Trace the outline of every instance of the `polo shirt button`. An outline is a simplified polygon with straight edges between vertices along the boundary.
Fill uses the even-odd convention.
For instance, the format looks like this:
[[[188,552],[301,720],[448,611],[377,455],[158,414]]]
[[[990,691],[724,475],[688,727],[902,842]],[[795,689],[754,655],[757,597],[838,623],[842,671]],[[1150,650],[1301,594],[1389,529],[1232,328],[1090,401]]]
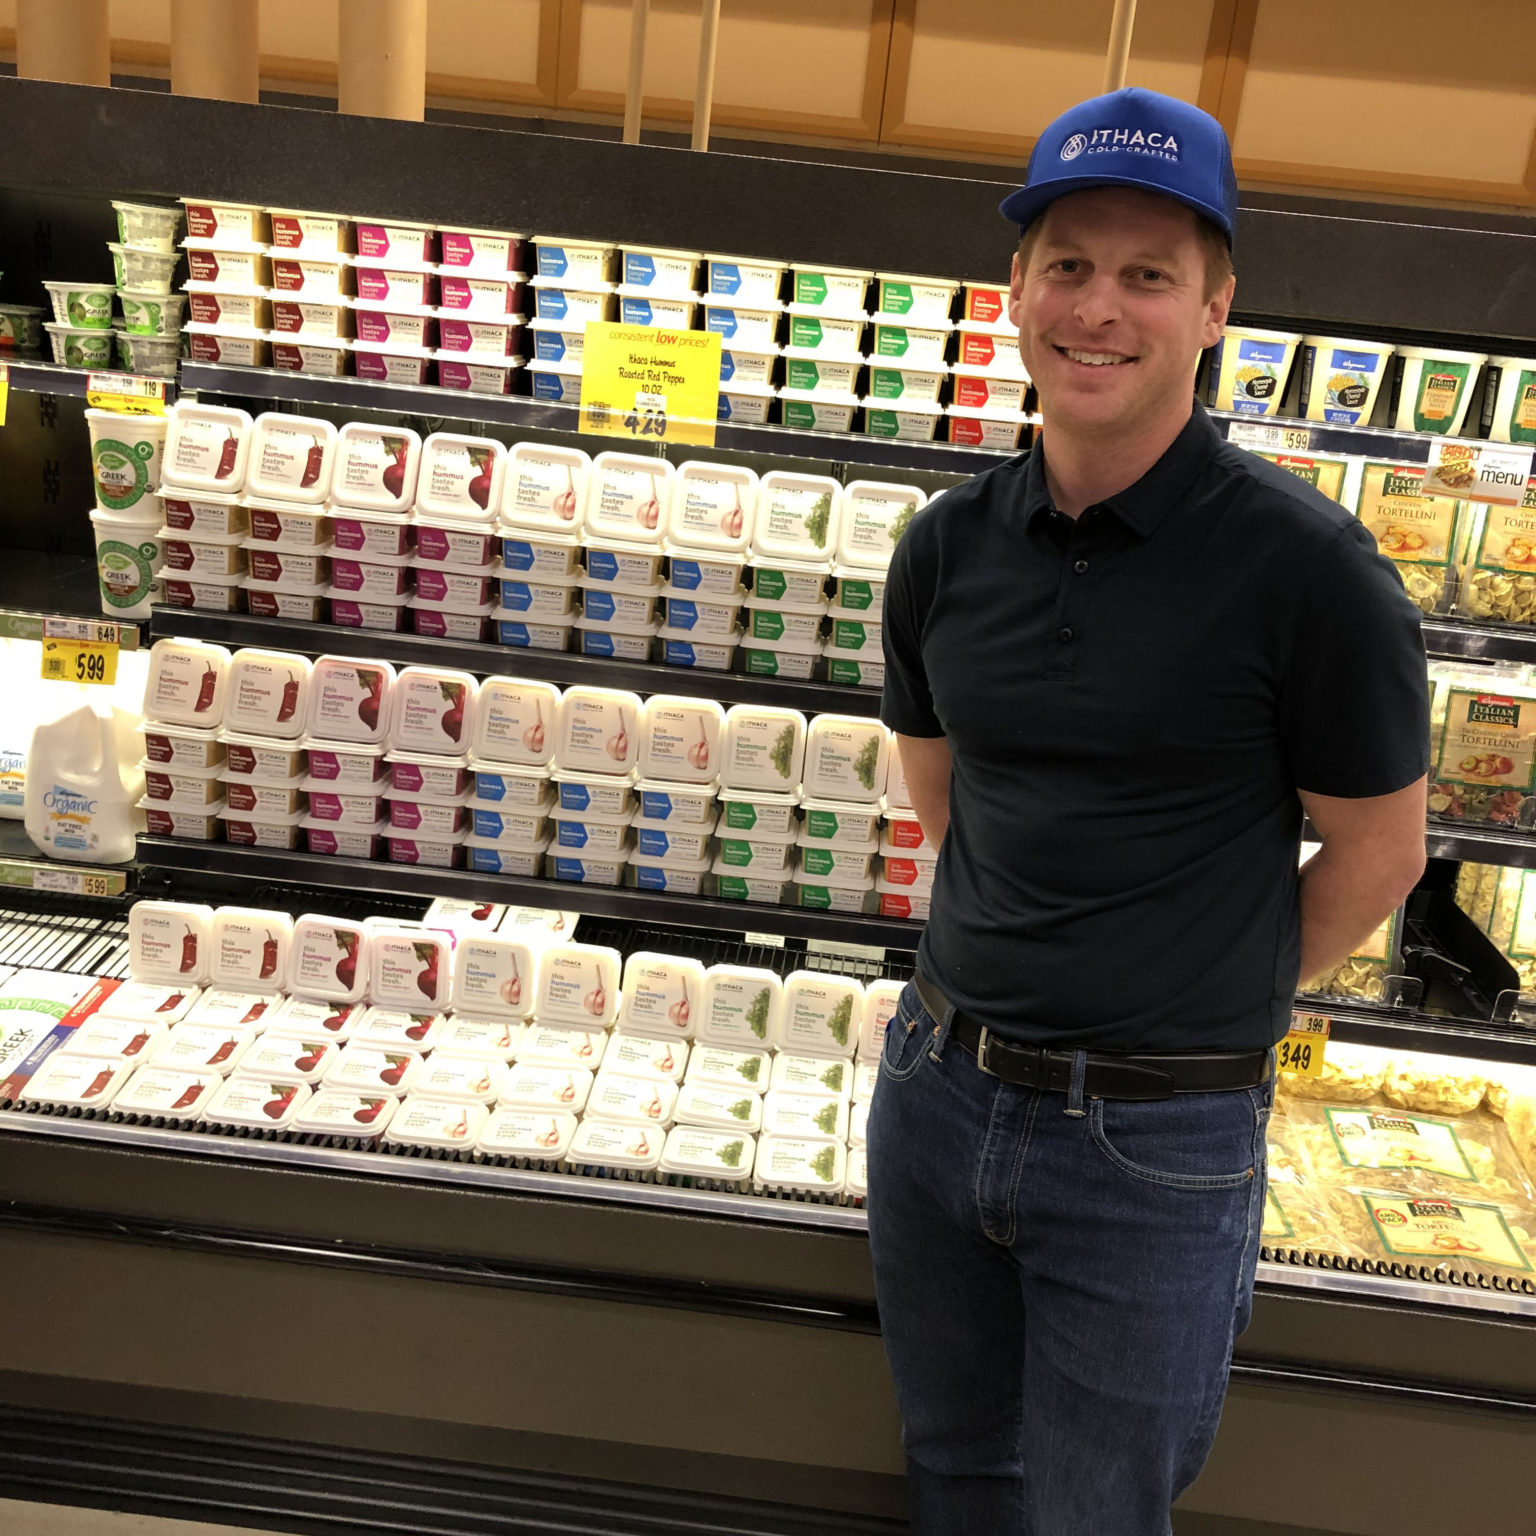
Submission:
[[[1063,644],[1067,644],[1071,642],[1073,638],[1073,630],[1069,627],[1064,627],[1058,631],[1058,641]]]
[[[1089,562],[1085,559],[1080,559],[1075,562],[1074,571],[1078,574],[1083,574],[1087,572],[1089,568]]]

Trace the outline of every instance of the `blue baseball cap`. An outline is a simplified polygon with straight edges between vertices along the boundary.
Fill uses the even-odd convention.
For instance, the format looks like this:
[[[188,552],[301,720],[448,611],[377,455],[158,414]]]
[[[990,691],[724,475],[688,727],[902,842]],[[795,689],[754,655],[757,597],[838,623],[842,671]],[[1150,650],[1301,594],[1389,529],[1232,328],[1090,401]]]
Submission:
[[[1220,123],[1201,109],[1179,99],[1139,87],[1129,87],[1077,104],[1046,127],[1031,153],[1024,185],[1000,204],[1000,212],[1024,231],[1055,199],[1074,191],[1103,186],[1128,186],[1173,197],[1209,219],[1224,233],[1230,249],[1235,241],[1237,188],[1228,139]]]

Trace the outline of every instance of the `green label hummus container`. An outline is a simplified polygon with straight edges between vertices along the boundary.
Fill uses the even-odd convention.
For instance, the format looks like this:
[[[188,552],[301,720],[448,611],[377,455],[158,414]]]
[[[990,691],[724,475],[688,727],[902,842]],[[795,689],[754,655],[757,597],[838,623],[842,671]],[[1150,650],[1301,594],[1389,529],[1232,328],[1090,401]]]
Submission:
[[[773,470],[760,479],[756,515],[751,542],[754,559],[765,563],[779,561],[828,566],[840,532],[841,486],[833,478]],[[759,599],[768,595],[753,587]]]
[[[803,800],[804,820],[801,835],[807,844],[817,843],[832,846],[860,849],[868,847],[876,835],[879,814],[878,807],[841,800],[832,800],[807,797]]]
[[[847,432],[852,430],[854,418],[860,403],[857,395],[837,396],[791,390],[786,388],[779,391],[782,418],[785,426],[801,430],[824,432]]]
[[[935,403],[949,370],[945,363],[929,363],[924,367],[876,363],[871,367],[866,407],[887,404],[904,406],[909,402]]]
[[[913,323],[937,322],[948,323],[955,294],[961,284],[946,279],[881,273],[877,277],[876,316],[897,316]]]
[[[751,792],[730,787],[721,789],[721,810],[717,831],[722,838],[732,833],[740,833],[743,837],[765,840],[792,840],[796,831],[796,809],[799,793]]]
[[[760,1195],[835,1204],[844,1192],[847,1168],[847,1150],[841,1143],[764,1135],[759,1142],[752,1187]]]
[[[869,285],[874,276],[873,271],[830,267],[814,263],[792,262],[790,266],[792,299],[794,303],[810,310],[829,315],[855,315],[863,318],[866,307],[865,301]]]
[[[935,320],[920,324],[893,320],[887,316],[875,316],[871,360],[876,366],[885,363],[911,370],[942,370],[952,328],[948,320]]]
[[[768,706],[737,704],[725,712],[720,750],[719,769],[723,791],[740,790],[771,793],[792,793],[799,785],[804,757],[807,721],[799,711]]]
[[[1438,348],[1400,346],[1397,353],[1392,402],[1392,426],[1399,431],[1415,431],[1437,434],[1460,435],[1480,369],[1487,359],[1485,354]]]
[[[788,842],[755,841],[747,838],[720,837],[714,870],[717,875],[760,878],[781,884],[787,877],[792,844]]]
[[[745,1192],[750,1188],[756,1145],[754,1137],[746,1132],[715,1131],[691,1125],[676,1125],[668,1133],[658,1168],[661,1183],[691,1188]]]
[[[765,876],[758,876],[723,866],[718,856],[714,868],[717,896],[723,900],[733,900],[756,904],[775,905],[784,903],[789,885],[781,874],[771,873]]]
[[[755,676],[776,676],[796,680],[807,680],[811,678],[821,662],[816,650],[803,650],[785,643],[759,639],[751,639],[743,642],[738,647],[744,673]]]
[[[812,653],[819,652],[825,604],[820,610],[805,611],[783,608],[769,602],[750,597],[743,603],[744,635],[748,643],[767,641],[781,649]]]
[[[1536,358],[1489,357],[1482,413],[1482,426],[1485,435],[1495,442],[1536,443]]]
[[[880,721],[862,717],[822,714],[810,723],[806,748],[803,786],[807,798],[861,803],[878,801],[885,787],[890,733]],[[872,825],[862,835],[866,839],[873,829]]]
[[[864,351],[862,343],[869,316],[861,310],[843,314],[827,314],[812,306],[790,304],[786,310],[788,319],[786,336],[787,344],[801,353],[831,358],[863,356]]]
[[[867,357],[857,351],[836,355],[828,355],[819,349],[809,349],[791,345],[784,349],[784,385],[799,395],[824,396],[839,399],[855,394],[861,371],[868,361]]]
[[[1369,424],[1394,347],[1385,343],[1315,335],[1303,337],[1298,412],[1306,420],[1352,425]]]
[[[932,441],[945,412],[934,402],[917,400],[897,402],[868,399],[863,402],[865,409],[864,431],[870,436],[906,441]]]

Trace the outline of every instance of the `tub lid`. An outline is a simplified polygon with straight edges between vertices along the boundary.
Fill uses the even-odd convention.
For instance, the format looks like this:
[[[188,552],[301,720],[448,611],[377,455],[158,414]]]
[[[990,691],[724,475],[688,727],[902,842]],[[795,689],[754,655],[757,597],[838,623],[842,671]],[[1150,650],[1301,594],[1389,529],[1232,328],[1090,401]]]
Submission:
[[[546,775],[555,783],[594,784],[602,787],[630,789],[634,786],[636,779],[633,771],[619,774],[605,774],[582,770],[567,770],[556,767]],[[542,770],[532,769],[528,771],[542,777],[546,776]]]
[[[152,721],[141,718],[135,721],[133,729],[140,733],[162,735],[172,739],[185,740],[200,743],[209,743],[229,739],[219,727],[200,728]]]
[[[254,328],[237,328],[226,324],[188,321],[181,327],[184,333],[195,335],[209,335],[223,339],[243,341],[282,340],[293,340],[297,338]],[[151,342],[158,341],[175,341],[174,337],[160,337],[138,336],[125,339]],[[265,290],[253,289],[249,292],[265,297]]]
[[[34,306],[9,303],[0,303],[0,313],[19,316],[42,315],[49,313],[48,309],[42,306]]]
[[[307,813],[299,811],[283,814],[253,811],[237,811],[221,808],[217,814],[221,820],[243,822],[255,825],[291,827],[300,826],[305,819]]]
[[[371,799],[377,802],[383,799],[388,786],[384,779],[372,780],[367,784],[351,785],[324,778],[318,778],[311,772],[304,777],[298,787],[307,792],[314,791],[355,799]]]
[[[704,252],[703,259],[713,262],[769,268],[782,272],[787,268],[789,262],[770,258],[710,252]]]
[[[788,264],[793,271],[819,273],[838,276],[857,277],[869,279],[875,276],[874,271],[863,269],[847,269],[814,262],[793,261]]]
[[[661,626],[655,620],[642,624],[622,623],[616,620],[606,620],[588,619],[582,615],[573,615],[570,620],[571,626],[579,630],[610,633],[639,637],[647,637],[656,635]]]
[[[300,584],[288,579],[263,579],[245,575],[240,582],[245,590],[301,597],[322,597],[329,591],[329,583],[325,578],[309,584]]]
[[[472,771],[493,773],[499,776],[543,781],[552,778],[547,766],[537,764],[505,763],[472,752],[468,756],[468,765]],[[484,801],[473,798],[467,803],[474,807],[490,810],[503,809],[505,803],[501,801]],[[569,780],[577,779],[577,775],[566,775]]]
[[[879,832],[872,832],[867,839],[858,843],[845,843],[829,846],[827,840],[811,837],[803,828],[796,837],[796,845],[841,854],[845,853],[856,857],[873,855],[879,851]],[[808,809],[824,809],[832,803],[808,798],[804,803]],[[870,804],[857,808],[873,815],[878,812],[878,805]]]
[[[406,606],[414,610],[431,611],[473,617],[489,617],[498,606],[494,600],[487,600],[478,604],[449,600],[428,600],[417,594],[409,597]]]
[[[769,791],[736,789],[727,787],[721,789],[719,797],[722,802],[736,802],[770,807],[792,809],[801,803],[801,797],[798,791]],[[859,806],[845,806],[838,804],[836,809],[865,810],[870,808]],[[821,802],[823,806],[831,802]]]
[[[158,810],[178,815],[214,818],[227,806],[224,799],[206,803],[189,803],[173,798],[165,800],[151,798],[147,794],[135,803],[139,809],[150,810]]]
[[[137,769],[202,779],[208,781],[220,778],[224,772],[224,764],[219,764],[206,768],[158,763],[144,757],[136,764]]]
[[[741,639],[741,629],[735,626],[727,633],[701,634],[691,629],[679,629],[663,623],[656,631],[657,637],[665,641],[687,643],[701,650],[713,647],[733,648]]]
[[[919,414],[936,418],[944,414],[943,408],[937,402],[917,399],[909,400],[894,400],[867,396],[860,399],[858,403],[868,410],[881,411],[892,413]]]
[[[621,297],[639,298],[667,303],[681,304],[686,303],[697,304],[703,301],[704,295],[691,290],[680,293],[658,292],[649,286],[621,283],[616,286],[616,293]],[[644,248],[624,248],[637,250]]]
[[[488,574],[494,579],[531,587],[571,588],[583,585],[594,585],[609,590],[616,590],[613,584],[591,583],[573,573],[558,575],[538,575],[525,571],[510,570],[503,563],[499,562],[489,567]]]
[[[435,306],[406,304],[397,300],[353,297],[343,297],[336,302],[345,307],[359,311],[403,316],[416,319],[435,319],[441,311]],[[436,268],[424,263],[419,269],[414,267],[410,269],[413,275],[434,272]]]
[[[664,586],[659,574],[647,583],[604,582],[583,574],[568,578],[583,590],[616,593],[623,596],[655,597],[662,593]],[[635,549],[635,553],[651,554],[653,550],[644,547]]]
[[[976,420],[988,420],[1013,423],[1020,422],[1034,425],[1040,423],[1041,417],[1037,415],[1032,415],[1021,409],[1013,409],[999,406],[973,407],[953,405],[947,407],[947,415],[957,418]]]
[[[653,856],[643,855],[632,849],[628,856],[628,862],[631,866],[675,871],[681,874],[698,875],[709,873],[712,867],[712,857],[707,854],[692,860],[683,859],[671,854],[664,856]]]
[[[866,324],[877,317],[865,311],[849,312],[827,312],[822,306],[792,302],[785,305],[778,306],[793,316],[804,316],[844,324]],[[834,269],[819,269],[829,271]]]
[[[638,829],[653,830],[688,836],[709,836],[714,833],[718,819],[718,814],[709,814],[704,821],[697,823],[679,823],[670,819],[658,819],[645,816],[643,808],[635,811],[629,819],[629,824]],[[717,793],[718,780],[711,780],[707,784],[679,786],[663,781],[641,780],[638,786],[641,792],[661,790],[667,792],[679,787],[694,789],[711,796]]]
[[[535,357],[523,364],[525,371],[560,375],[579,379],[582,375],[582,363],[578,360],[549,360]],[[473,361],[473,354],[444,352],[439,354],[444,359],[450,360]],[[500,361],[496,359],[488,359],[493,362]]]
[[[659,594],[662,598],[692,602],[702,606],[710,605],[735,608],[739,606],[746,591],[745,587],[738,587],[731,592],[722,593],[708,592],[695,588],[680,588],[668,583],[661,586]],[[696,553],[686,548],[667,547],[667,554],[677,553],[685,558]]]
[[[820,598],[815,605],[788,605],[776,599],[756,597],[755,592],[750,592],[742,599],[741,606],[751,610],[760,610],[790,613],[809,616],[822,616],[828,611],[829,603],[827,597]]]
[[[547,288],[610,295],[619,291],[616,283],[594,279],[571,280],[563,276],[558,277],[539,273],[527,279],[528,286],[535,288]],[[570,244],[592,245],[592,242],[571,242]],[[613,249],[613,247],[600,247],[604,249]]]
[[[297,741],[279,743],[285,747],[301,747],[307,750],[316,749],[342,756],[384,757],[385,749],[382,743],[341,741],[307,734]],[[248,740],[255,742],[259,738],[236,738],[232,736],[221,738],[227,740]],[[335,663],[341,658],[325,658]],[[334,781],[324,781],[334,788]]]
[[[225,535],[197,533],[187,530],[179,530],[161,526],[154,535],[163,542],[170,541],[184,544],[217,546],[228,549],[242,546],[247,536],[241,532]]]
[[[855,408],[862,404],[862,400],[851,392],[840,393],[810,389],[798,389],[785,386],[778,390],[779,397],[784,400],[801,401],[818,405]]]
[[[772,385],[757,381],[731,379],[720,383],[719,388],[719,395],[772,400],[777,393]]]
[[[358,824],[318,818],[307,812],[301,815],[299,825],[306,830],[327,830],[349,835],[380,835],[386,828],[386,822],[382,816],[370,824]],[[326,782],[314,786],[321,788],[327,787]]]
[[[703,301],[709,310],[726,310],[739,313],[762,315],[777,315],[794,306],[787,306],[780,300],[763,297],[741,302],[733,302],[730,296],[710,294]],[[808,313],[821,313],[812,307]]]
[[[530,840],[513,840],[475,835],[472,831],[464,836],[464,845],[470,848],[501,851],[523,855],[544,853],[551,845],[552,835],[547,831]]]
[[[509,371],[519,368],[532,368],[535,364],[519,356],[494,356],[440,348],[427,354],[440,362],[456,362],[475,367],[494,367]],[[365,348],[370,344],[356,344]]]
[[[536,332],[571,334],[584,334],[585,322],[574,324],[567,320],[547,317],[534,317],[523,322],[527,328]],[[455,316],[460,312],[454,311]]]
[[[796,866],[789,873],[790,880],[798,885],[868,892],[874,890],[874,880],[872,876],[855,877],[834,874],[813,875]],[[909,892],[911,888],[902,888]]]
[[[459,846],[463,844],[468,834],[465,830],[450,832],[426,832],[421,829],[405,829],[385,824],[381,834],[393,841],[414,843],[427,846]]]
[[[252,504],[251,500],[241,494],[185,488],[169,484],[162,484],[159,488],[146,492],[150,497],[163,501],[167,499],[194,501],[201,503],[228,507]],[[265,506],[270,504],[258,500],[255,504]],[[285,503],[279,505],[295,510]]]
[[[883,875],[875,876],[874,887],[877,893],[906,896],[913,901],[930,901],[932,892],[930,888],[919,888],[912,885],[891,884]]]
[[[1408,359],[1425,359],[1464,363],[1470,365],[1480,365],[1488,360],[1486,354],[1454,350],[1443,347],[1400,345],[1396,349],[1399,356]],[[1245,334],[1261,334],[1256,332],[1245,332]],[[1285,340],[1294,339],[1286,335]]]
[[[627,827],[630,823],[631,812],[622,811],[611,814],[601,814],[589,811],[568,809],[556,804],[548,813],[548,818],[558,823],[562,822],[609,827]]]
[[[500,606],[492,608],[491,617],[497,623],[520,624],[531,633],[542,630],[569,632],[573,615],[566,615],[547,618],[530,618],[526,612],[521,610],[508,610]]]
[[[333,600],[350,601],[360,606],[379,606],[401,608],[407,606],[410,594],[406,593],[391,594],[387,597],[360,593],[354,590],[342,589],[333,584],[324,588],[323,595]]]
[[[961,281],[943,277],[884,272],[877,272],[874,277],[881,282],[894,282],[915,283],[948,288],[952,294],[962,286]]]

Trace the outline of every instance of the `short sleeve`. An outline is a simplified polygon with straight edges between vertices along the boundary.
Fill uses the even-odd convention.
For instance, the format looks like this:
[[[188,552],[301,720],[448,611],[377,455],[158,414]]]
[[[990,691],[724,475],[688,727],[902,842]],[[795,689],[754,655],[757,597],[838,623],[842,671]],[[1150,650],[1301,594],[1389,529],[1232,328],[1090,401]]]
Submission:
[[[1280,718],[1281,749],[1290,779],[1296,789],[1341,798],[1366,798],[1400,791],[1426,772],[1429,764],[1429,693],[1420,612],[1407,597],[1395,566],[1377,552],[1374,539],[1363,524],[1352,522],[1339,528],[1331,548],[1320,554],[1296,626],[1282,690]]]
[[[887,576],[882,611],[882,637],[885,668],[880,719],[896,733],[916,737],[938,737],[946,734],[936,715],[922,654],[922,632],[931,593],[921,600],[914,593],[913,564],[919,541],[913,536],[928,531],[921,526],[927,520],[920,516],[897,546]]]

